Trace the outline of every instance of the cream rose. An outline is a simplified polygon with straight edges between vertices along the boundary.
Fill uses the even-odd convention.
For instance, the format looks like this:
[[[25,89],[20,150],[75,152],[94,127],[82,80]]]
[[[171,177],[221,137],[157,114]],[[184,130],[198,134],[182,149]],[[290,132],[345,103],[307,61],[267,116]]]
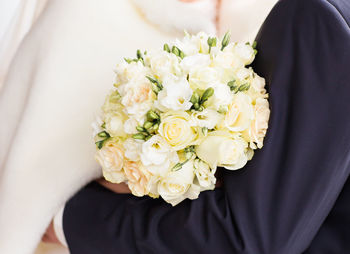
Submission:
[[[231,131],[243,131],[247,129],[249,127],[254,116],[253,106],[250,97],[244,93],[239,93],[235,95],[233,100],[231,104],[229,105],[228,110],[225,115],[222,126],[230,130]]]
[[[191,117],[188,113],[181,111],[168,111],[168,112],[161,114],[161,122],[158,131],[159,133],[169,145],[173,151],[177,151],[185,148],[193,143],[196,137],[196,132],[192,125],[191,121]]]
[[[194,174],[193,167],[193,160],[190,160],[182,166],[182,168],[176,171],[172,171],[167,174],[159,183],[158,188],[158,192],[161,197],[166,201],[174,206],[182,201],[187,198],[195,199],[199,196],[200,188],[193,185]]]
[[[176,46],[181,50],[183,51],[186,56],[189,56],[194,55],[198,53],[208,53],[209,49],[208,42],[207,44],[208,36],[205,32],[201,32],[196,35],[191,35],[187,34],[183,40],[176,40],[175,42],[175,46]]]
[[[110,140],[99,150],[98,150],[96,155],[96,159],[102,167],[103,171],[103,175],[105,178],[107,180],[114,183],[120,183],[126,180],[125,175],[123,171],[124,161],[124,154],[123,147],[114,140]]]
[[[254,120],[252,121],[249,129],[245,131],[244,135],[250,142],[250,146],[252,149],[256,149],[256,147],[261,148],[263,147],[263,141],[266,134],[268,128],[268,124],[270,113],[269,104],[267,100],[262,98],[256,98],[256,103],[254,107]]]
[[[242,168],[247,162],[248,158],[247,151],[248,145],[246,141],[238,136],[235,136],[226,131],[216,131],[209,133],[207,137],[196,147],[196,153],[199,158],[209,164],[212,169],[216,169],[217,166],[221,166],[227,169],[234,170]]]
[[[142,196],[147,195],[150,191],[151,186],[150,185],[150,181],[149,181],[152,176],[151,175],[140,162],[129,161],[127,160],[124,164],[124,170],[127,180],[128,186],[131,191],[133,195],[141,197]]]
[[[163,176],[168,172],[169,168],[171,162],[178,163],[178,157],[176,152],[172,151],[168,143],[159,135],[154,135],[148,140],[142,144],[140,158],[143,164],[153,175],[158,176]]]

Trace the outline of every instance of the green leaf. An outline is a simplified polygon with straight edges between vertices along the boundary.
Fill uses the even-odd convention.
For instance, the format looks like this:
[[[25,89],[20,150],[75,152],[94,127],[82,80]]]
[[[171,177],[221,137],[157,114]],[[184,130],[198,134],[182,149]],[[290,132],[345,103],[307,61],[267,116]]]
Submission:
[[[255,49],[256,49],[257,45],[257,41],[254,41],[252,45],[252,48]]]
[[[97,136],[103,138],[109,138],[110,137],[109,133],[105,132],[107,131],[103,131],[99,133],[98,132]]]
[[[104,141],[106,140],[103,140],[95,142],[96,145],[99,150],[102,149],[102,148],[104,144]]]

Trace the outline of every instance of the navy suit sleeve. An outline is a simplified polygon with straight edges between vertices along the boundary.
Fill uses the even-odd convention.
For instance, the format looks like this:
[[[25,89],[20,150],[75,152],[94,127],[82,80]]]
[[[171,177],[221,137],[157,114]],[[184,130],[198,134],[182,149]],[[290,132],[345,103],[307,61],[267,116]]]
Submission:
[[[107,253],[227,253],[262,254],[299,254],[306,250],[334,204],[349,175],[350,165],[350,33],[346,18],[327,0],[282,0],[274,8],[265,22],[257,37],[259,53],[253,67],[262,76],[266,78],[270,95],[271,111],[270,125],[263,149],[258,152],[245,168],[237,171],[223,170],[224,188],[200,194],[199,200],[183,202],[174,208],[160,200],[133,197],[125,194],[115,194],[93,183],[76,194],[66,205],[64,216],[64,231],[72,254]],[[350,15],[349,10],[344,14]]]

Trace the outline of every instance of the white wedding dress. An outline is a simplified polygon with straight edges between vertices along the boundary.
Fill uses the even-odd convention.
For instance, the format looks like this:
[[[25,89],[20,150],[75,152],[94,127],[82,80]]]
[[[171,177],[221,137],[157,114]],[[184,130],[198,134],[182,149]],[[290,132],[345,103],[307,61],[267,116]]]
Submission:
[[[262,22],[276,0],[222,0],[220,9],[218,32],[215,27],[216,11],[214,1],[204,0],[193,3],[181,3],[175,0],[50,0],[35,24],[21,43],[6,75],[6,79],[0,90],[0,182],[0,253],[19,254],[33,253],[46,227],[59,207],[82,186],[100,175],[100,170],[94,159],[95,148],[91,136],[91,123],[97,114],[114,79],[113,66],[124,57],[133,57],[136,49],[147,49],[161,47],[164,43],[182,35],[184,29],[193,32],[203,31],[222,34],[229,30],[232,34],[232,40],[252,40]],[[45,246],[40,253],[49,253]]]

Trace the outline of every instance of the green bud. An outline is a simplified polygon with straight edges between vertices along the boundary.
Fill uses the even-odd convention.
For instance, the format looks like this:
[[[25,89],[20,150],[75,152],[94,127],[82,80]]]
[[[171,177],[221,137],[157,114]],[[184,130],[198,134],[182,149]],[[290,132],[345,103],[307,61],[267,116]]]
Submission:
[[[237,85],[235,85],[235,80],[231,80],[233,81],[229,81],[227,84],[229,87],[231,91],[235,91],[237,89]]]
[[[200,98],[199,94],[196,92],[194,92],[191,97],[190,102],[193,104],[198,103]]]
[[[148,121],[146,121],[143,126],[145,126],[143,127],[147,130],[150,129],[153,125],[153,123]]]
[[[246,83],[240,86],[239,87],[237,91],[238,92],[248,91],[250,87],[250,84],[248,83]]]
[[[140,132],[144,132],[145,130],[143,127],[139,126],[138,127],[137,125],[136,130]]]
[[[101,126],[101,128],[105,129],[106,125],[105,121]]]
[[[155,112],[151,110],[150,109],[147,113],[147,118],[151,120],[158,120],[160,118],[158,114]]]
[[[254,41],[252,45],[252,47],[254,50],[257,46],[257,41]]]
[[[221,50],[222,50],[229,44],[230,38],[230,33],[228,32],[227,31],[222,40],[221,46],[222,44]]]
[[[141,133],[138,133],[131,136],[135,139],[141,140],[145,140],[145,138],[146,136]]]
[[[255,48],[254,50],[254,54],[255,56],[258,52]]]
[[[174,46],[172,48],[172,53],[176,55],[177,56],[181,55],[180,54],[180,51],[178,47]]]
[[[202,112],[204,109],[203,105],[202,107],[201,105],[198,109],[198,111]]]
[[[137,59],[143,59],[141,51],[138,49],[136,53]]]
[[[155,131],[157,131],[159,127],[159,124],[157,123],[153,125],[150,129],[150,130]]]
[[[182,51],[181,50],[179,55],[182,60],[185,56],[184,52]]]
[[[192,106],[197,110],[198,110],[200,106],[199,103],[196,103]]]
[[[209,48],[209,53],[211,52],[211,48],[216,46],[217,42],[217,38],[215,37],[208,37],[207,44],[208,42]]]
[[[169,53],[171,52],[170,48],[168,44],[164,44],[163,49],[165,51]]]
[[[214,93],[214,89],[211,87],[210,87],[206,89],[203,94],[201,98],[201,103],[205,102],[205,101],[211,97]]]

